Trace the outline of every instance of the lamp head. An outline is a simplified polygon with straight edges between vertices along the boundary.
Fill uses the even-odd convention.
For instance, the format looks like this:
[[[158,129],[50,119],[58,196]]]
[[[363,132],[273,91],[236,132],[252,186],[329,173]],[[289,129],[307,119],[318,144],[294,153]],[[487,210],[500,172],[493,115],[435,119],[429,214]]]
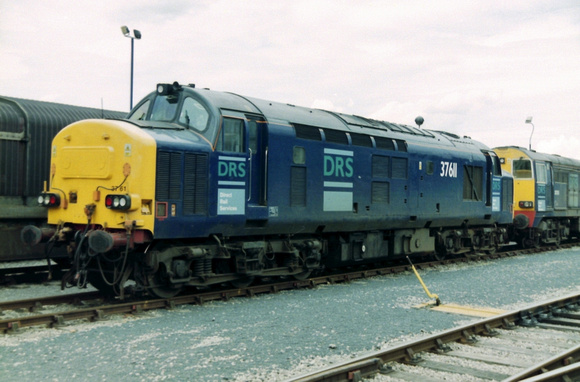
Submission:
[[[532,116],[528,116],[526,119],[525,123],[532,123],[532,118],[533,118]]]
[[[130,32],[129,28],[126,26],[121,26],[121,28],[123,35],[128,36]]]
[[[424,122],[424,118],[421,116],[419,116],[415,118],[415,123],[418,125],[419,129]]]

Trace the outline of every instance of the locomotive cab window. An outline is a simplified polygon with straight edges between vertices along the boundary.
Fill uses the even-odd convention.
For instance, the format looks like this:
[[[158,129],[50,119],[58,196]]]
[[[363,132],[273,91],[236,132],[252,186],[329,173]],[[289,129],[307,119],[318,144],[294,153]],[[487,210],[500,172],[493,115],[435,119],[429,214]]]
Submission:
[[[518,159],[520,160],[515,160],[514,159],[512,169],[513,167],[513,174],[515,178],[522,179],[527,179],[532,178],[532,170],[531,161],[526,159]]]
[[[166,96],[156,96],[151,113],[150,119],[156,121],[164,121],[168,122],[173,120],[175,116],[178,104],[178,98],[174,95],[170,95]]]
[[[249,148],[251,152],[251,154],[256,154],[258,150],[258,122],[252,119],[249,119],[247,123],[248,125],[249,144]]]
[[[537,183],[543,183],[543,184],[547,183],[547,168],[545,163],[537,163],[536,166],[536,177]]]
[[[179,119],[179,123],[184,125],[188,128],[190,128],[202,133],[206,131],[208,126],[209,114],[207,110],[202,106],[200,102],[188,96],[184,101],[180,114]]]
[[[501,176],[502,174],[501,165],[502,161],[498,157],[493,151],[489,152],[489,153],[492,159],[493,171],[493,175],[496,176]]]
[[[244,125],[243,120],[240,119],[224,118],[222,128],[219,135],[216,147],[216,149],[220,151],[231,152],[244,152],[244,145],[243,147],[244,140]]]
[[[150,104],[150,100],[148,100],[142,104],[136,109],[132,112],[129,118],[129,119],[134,120],[145,120],[147,119],[147,115]]]

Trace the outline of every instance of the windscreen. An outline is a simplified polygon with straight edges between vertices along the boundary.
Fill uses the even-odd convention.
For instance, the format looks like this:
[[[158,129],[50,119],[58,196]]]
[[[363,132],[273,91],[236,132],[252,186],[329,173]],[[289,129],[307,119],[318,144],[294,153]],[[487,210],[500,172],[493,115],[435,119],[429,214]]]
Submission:
[[[531,161],[526,159],[519,159],[513,161],[513,174],[515,178],[523,179],[527,179],[532,178],[532,170]]]
[[[162,121],[169,122],[174,120],[178,104],[178,97],[173,95],[161,96],[161,95],[156,97],[153,106],[151,113],[150,120],[157,121]]]

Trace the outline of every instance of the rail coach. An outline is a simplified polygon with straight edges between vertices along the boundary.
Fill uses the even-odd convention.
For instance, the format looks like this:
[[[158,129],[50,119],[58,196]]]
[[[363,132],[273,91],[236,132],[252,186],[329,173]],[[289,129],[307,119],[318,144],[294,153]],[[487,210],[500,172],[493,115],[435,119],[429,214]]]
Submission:
[[[555,155],[545,154],[519,147],[499,147],[494,150],[500,158],[503,169],[512,173],[514,178],[514,220],[512,237],[524,247],[537,247],[542,244],[559,244],[563,240],[579,236],[580,205],[579,194],[580,161]]]
[[[229,283],[239,287],[250,283],[257,277],[294,277],[300,280],[321,269],[380,262],[399,257],[433,255],[440,257],[476,250],[493,251],[508,241],[507,228],[512,221],[512,176],[502,171],[498,157],[491,149],[472,139],[448,133],[253,98],[173,83],[160,85],[134,108],[126,120],[88,120],[74,123],[63,129],[52,141],[50,183],[39,199],[48,210],[48,228],[26,227],[21,236],[30,245],[52,238],[70,250],[73,267],[65,282],[83,286],[87,281],[106,293],[122,293],[125,282],[132,278],[136,287],[159,297],[173,296],[184,287]]]
[[[41,224],[47,220],[47,209],[37,205],[38,190],[42,188],[42,181],[48,179],[51,142],[57,132],[69,124],[82,119],[93,118],[124,118],[127,113],[48,102],[0,96],[0,242],[2,246],[0,253],[0,261],[8,261],[38,259],[44,256],[42,245],[32,248],[24,246],[20,239],[20,232],[24,226],[31,224]]]

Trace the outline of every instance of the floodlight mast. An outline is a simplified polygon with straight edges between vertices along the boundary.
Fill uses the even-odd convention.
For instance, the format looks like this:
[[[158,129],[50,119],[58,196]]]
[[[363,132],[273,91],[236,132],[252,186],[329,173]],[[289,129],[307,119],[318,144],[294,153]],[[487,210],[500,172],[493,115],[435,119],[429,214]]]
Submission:
[[[130,110],[133,106],[133,84],[134,62],[134,39],[141,39],[142,36],[140,31],[136,30],[133,30],[133,36],[130,30],[127,26],[121,26],[121,30],[124,36],[131,39],[131,64],[130,87]]]
[[[532,116],[528,116],[526,119],[525,123],[527,124],[531,124],[532,126],[532,131],[529,140],[529,148],[530,152],[532,150],[531,145],[532,137],[534,130],[535,127],[533,123],[532,122]]]

